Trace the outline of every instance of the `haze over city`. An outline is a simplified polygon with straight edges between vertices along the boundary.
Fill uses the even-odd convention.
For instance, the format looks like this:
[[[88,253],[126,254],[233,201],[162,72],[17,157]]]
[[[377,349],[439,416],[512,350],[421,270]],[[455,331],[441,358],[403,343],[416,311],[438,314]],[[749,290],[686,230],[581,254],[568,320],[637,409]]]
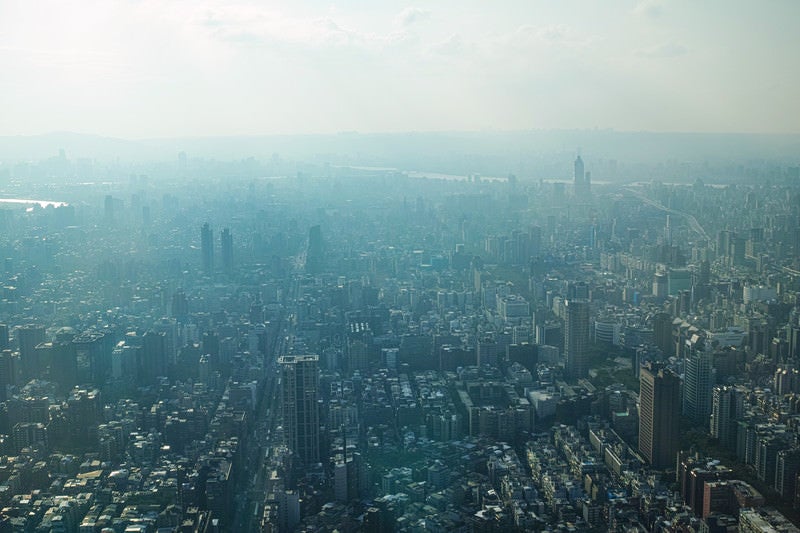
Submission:
[[[800,1],[521,1],[353,2],[210,0],[0,1],[0,533],[568,533],[800,533],[800,97]]]
[[[798,133],[800,69],[796,56],[800,41],[795,25],[800,16],[800,4],[790,0],[762,3],[739,1],[696,2],[661,0],[605,2],[556,1],[458,2],[283,2],[192,0],[116,0],[74,3],[7,0],[0,4],[0,101],[4,102],[0,135],[28,135],[65,131],[125,138],[148,138],[312,133],[562,129],[742,133]]]

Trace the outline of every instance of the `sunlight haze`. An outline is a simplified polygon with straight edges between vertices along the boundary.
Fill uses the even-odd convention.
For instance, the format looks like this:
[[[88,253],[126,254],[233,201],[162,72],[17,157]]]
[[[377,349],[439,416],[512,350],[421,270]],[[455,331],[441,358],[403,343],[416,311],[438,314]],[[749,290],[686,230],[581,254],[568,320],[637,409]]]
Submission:
[[[800,63],[798,59],[800,3],[794,1],[756,2],[702,2],[645,0],[641,2],[514,1],[499,2],[292,2],[117,0],[70,2],[5,0],[0,5],[0,99],[3,103],[0,135],[31,135],[64,130],[128,138],[309,133],[613,128],[619,130],[779,133],[797,133],[800,122]]]

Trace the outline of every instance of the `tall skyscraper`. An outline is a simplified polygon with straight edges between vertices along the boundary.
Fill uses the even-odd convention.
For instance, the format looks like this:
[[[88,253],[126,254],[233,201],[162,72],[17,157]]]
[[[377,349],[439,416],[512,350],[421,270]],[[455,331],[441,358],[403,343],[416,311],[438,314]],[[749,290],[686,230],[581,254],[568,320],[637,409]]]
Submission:
[[[667,468],[675,464],[679,447],[680,397],[680,377],[669,369],[654,363],[642,366],[640,373],[640,408],[639,451],[654,468]]]
[[[565,300],[564,337],[565,366],[567,377],[571,379],[585,378],[588,373],[588,354],[590,338],[589,301],[581,299]]]
[[[685,417],[695,424],[707,427],[712,408],[712,389],[714,385],[715,375],[711,353],[705,350],[703,338],[697,335],[686,341],[683,348],[685,375],[682,409]]]
[[[579,154],[574,163],[574,173],[573,177],[574,185],[574,191],[576,195],[579,195],[583,187],[585,176],[584,162]]]
[[[224,272],[231,272],[233,268],[233,240],[231,232],[229,228],[224,228],[221,233],[221,246],[222,264]]]
[[[321,272],[323,268],[324,258],[324,248],[321,228],[318,224],[310,228],[309,233],[308,244],[306,256],[306,271],[311,274],[317,274]]]
[[[201,228],[201,245],[202,267],[204,272],[209,275],[213,273],[214,263],[214,247],[213,232],[207,222]]]
[[[318,401],[318,392],[319,372],[318,367],[319,359],[318,355],[287,355],[279,358],[282,374],[282,403],[283,425],[287,443],[299,463],[308,465],[320,462],[320,430]]]
[[[583,200],[587,200],[590,198],[591,178],[591,174],[585,171],[584,163],[579,154],[574,163],[574,174],[573,178],[574,186],[574,194],[576,198]]]
[[[18,328],[16,334],[20,355],[20,361],[24,378],[29,379],[37,376],[43,369],[39,359],[36,347],[45,341],[45,326],[29,324]]]
[[[720,445],[730,450],[735,450],[737,437],[737,423],[744,413],[744,393],[735,388],[727,386],[717,386],[713,388],[712,399],[712,413],[710,417],[710,435],[719,440]]]

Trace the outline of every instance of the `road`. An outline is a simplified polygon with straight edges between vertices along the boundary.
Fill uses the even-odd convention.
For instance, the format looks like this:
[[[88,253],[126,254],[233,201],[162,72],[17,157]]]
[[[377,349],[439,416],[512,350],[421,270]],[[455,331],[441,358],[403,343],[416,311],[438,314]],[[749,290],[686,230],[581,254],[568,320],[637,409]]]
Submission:
[[[625,187],[624,189],[645,203],[669,214],[685,219],[692,230],[706,240],[712,247],[715,243],[700,224],[697,220],[696,217],[688,213],[667,207],[656,201],[648,197],[640,190],[630,187]]]
[[[287,304],[278,317],[277,333],[268,348],[269,355],[266,359],[266,375],[263,390],[254,410],[253,416],[255,421],[249,434],[245,470],[247,479],[242,485],[237,496],[236,513],[233,532],[259,532],[269,472],[267,453],[281,443],[282,436],[277,429],[280,423],[280,370],[277,364],[278,358],[287,354],[291,344],[293,321],[292,311],[296,295],[296,284],[290,281]]]

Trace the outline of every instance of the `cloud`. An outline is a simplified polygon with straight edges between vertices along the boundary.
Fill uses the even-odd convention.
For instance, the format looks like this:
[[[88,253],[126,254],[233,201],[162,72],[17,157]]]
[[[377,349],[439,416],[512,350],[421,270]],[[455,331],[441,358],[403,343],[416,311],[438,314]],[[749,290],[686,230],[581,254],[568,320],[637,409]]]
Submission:
[[[568,40],[568,30],[566,26],[562,25],[555,25],[551,26],[543,27],[537,30],[536,34],[543,42],[558,43]]]
[[[596,37],[580,34],[570,27],[562,24],[558,24],[543,26],[537,26],[526,24],[518,27],[513,31],[496,39],[494,44],[502,51],[526,51],[547,49],[568,51],[572,50],[583,51],[592,44]]]
[[[659,0],[642,0],[634,7],[633,12],[636,15],[646,17],[651,19],[655,19],[659,18],[663,15],[664,9],[663,3]]]
[[[432,45],[430,49],[435,55],[452,56],[462,54],[465,50],[466,44],[461,36],[457,34],[452,34],[446,39]]]
[[[196,25],[204,30],[213,39],[225,42],[244,45],[289,44],[306,48],[316,47],[345,46],[378,47],[401,40],[406,35],[402,32],[393,32],[381,35],[347,27],[330,16],[312,18],[289,15],[281,11],[262,6],[252,5],[220,5],[208,10],[195,21]]]
[[[409,27],[430,17],[431,13],[430,11],[417,7],[410,6],[401,11],[397,16],[396,19],[399,25],[405,28]]]
[[[686,55],[689,51],[687,47],[677,42],[669,42],[638,50],[637,55],[650,58],[671,58]]]

